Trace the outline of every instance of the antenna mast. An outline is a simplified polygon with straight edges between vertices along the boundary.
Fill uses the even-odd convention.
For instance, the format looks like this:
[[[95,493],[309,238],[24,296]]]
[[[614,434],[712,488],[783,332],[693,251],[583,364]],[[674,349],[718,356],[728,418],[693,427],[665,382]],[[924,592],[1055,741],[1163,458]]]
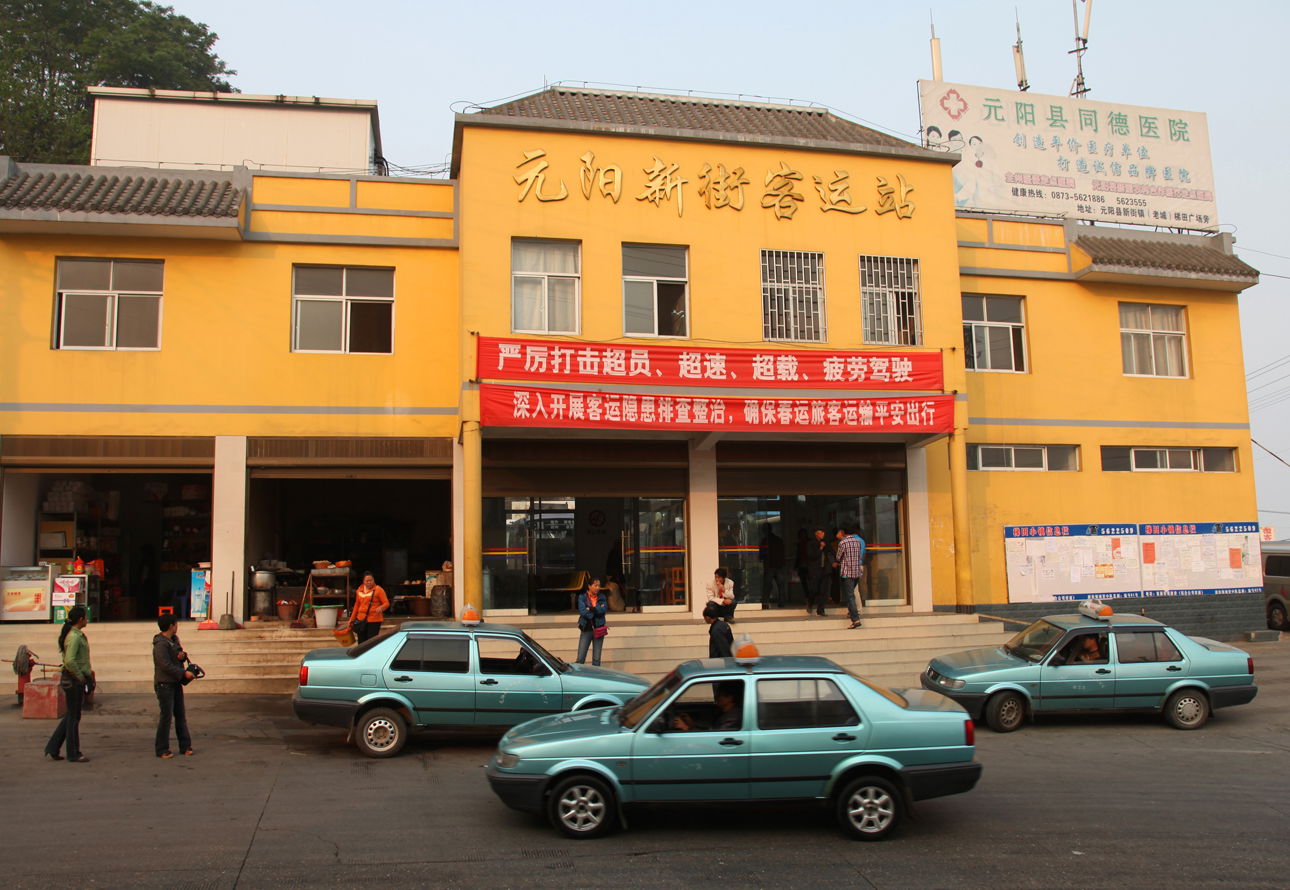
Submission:
[[[1082,63],[1083,54],[1087,51],[1091,12],[1092,0],[1072,0],[1073,19],[1075,31],[1075,48],[1067,53],[1076,55],[1077,74],[1071,89],[1070,95],[1074,97],[1081,97],[1090,92],[1090,88],[1086,86]],[[1081,29],[1078,2],[1084,2],[1085,10]]]
[[[1016,43],[1012,47],[1015,71],[1017,79],[1018,89],[1023,92],[1028,91],[1029,85],[1026,75],[1022,42],[1019,19],[1019,13],[1017,13],[1016,25],[1017,39]]]
[[[931,30],[930,47],[932,67],[932,80],[938,82],[943,80],[942,73],[942,65],[940,47],[940,39],[936,36],[935,31],[934,20],[930,24]]]

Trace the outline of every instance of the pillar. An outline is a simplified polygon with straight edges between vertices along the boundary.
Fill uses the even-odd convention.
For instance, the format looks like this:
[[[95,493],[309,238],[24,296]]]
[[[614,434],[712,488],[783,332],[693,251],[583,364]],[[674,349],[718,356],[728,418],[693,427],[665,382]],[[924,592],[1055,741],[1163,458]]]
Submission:
[[[707,599],[703,592],[715,569],[720,565],[717,489],[716,453],[713,447],[703,449],[691,440],[688,453],[688,506],[686,528],[688,565],[687,584],[690,608],[696,616],[700,615]],[[737,598],[745,593],[736,591]]]
[[[455,604],[458,617],[465,603],[470,603],[478,609],[483,609],[482,536],[482,456],[480,424],[476,419],[462,422],[460,439],[461,455],[461,524],[456,534],[460,539],[462,552],[458,577],[459,581]]]
[[[956,604],[958,611],[967,611],[974,603],[972,583],[970,537],[967,488],[966,427],[957,425],[950,437],[948,446],[950,467],[951,502],[953,517],[953,526]]]
[[[211,615],[216,618],[228,612],[240,621],[246,618],[245,550],[248,485],[247,458],[247,436],[216,436],[212,500],[212,538]]]
[[[912,610],[916,612],[929,612],[933,610],[932,582],[932,554],[926,445],[906,445],[907,489],[906,511],[908,523],[908,535],[907,550],[910,585],[909,600]]]

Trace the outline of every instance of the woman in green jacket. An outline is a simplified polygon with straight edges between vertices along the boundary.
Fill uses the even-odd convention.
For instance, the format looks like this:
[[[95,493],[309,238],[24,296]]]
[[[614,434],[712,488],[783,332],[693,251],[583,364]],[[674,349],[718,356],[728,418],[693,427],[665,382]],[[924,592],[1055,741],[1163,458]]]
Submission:
[[[80,751],[79,724],[86,685],[91,682],[93,674],[90,661],[88,641],[82,631],[87,623],[86,609],[81,606],[75,606],[68,611],[59,639],[59,648],[62,654],[62,666],[61,683],[66,699],[66,712],[45,747],[44,754],[52,760],[63,760],[60,750],[66,743],[67,759],[71,762],[88,762],[89,758]]]

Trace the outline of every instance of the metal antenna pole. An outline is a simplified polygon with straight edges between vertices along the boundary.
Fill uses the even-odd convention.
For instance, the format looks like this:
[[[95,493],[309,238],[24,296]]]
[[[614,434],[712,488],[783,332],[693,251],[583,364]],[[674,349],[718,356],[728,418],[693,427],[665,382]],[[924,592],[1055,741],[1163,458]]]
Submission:
[[[1072,6],[1075,34],[1075,48],[1067,53],[1076,55],[1077,73],[1071,89],[1070,95],[1074,97],[1081,97],[1090,92],[1090,88],[1086,85],[1082,64],[1082,58],[1088,47],[1088,37],[1091,15],[1092,0],[1072,0]],[[1078,7],[1079,2],[1085,3],[1085,12],[1081,29]]]

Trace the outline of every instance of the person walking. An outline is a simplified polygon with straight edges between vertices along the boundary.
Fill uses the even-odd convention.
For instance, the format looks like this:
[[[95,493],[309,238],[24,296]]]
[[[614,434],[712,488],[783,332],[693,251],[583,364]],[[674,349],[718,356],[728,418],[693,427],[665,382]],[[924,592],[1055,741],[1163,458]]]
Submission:
[[[733,656],[733,633],[726,621],[722,619],[719,608],[713,603],[709,602],[705,607],[702,614],[705,621],[709,626],[709,658],[727,658]]]
[[[845,525],[837,531],[836,536],[838,541],[834,565],[840,569],[841,581],[841,593],[850,621],[849,628],[857,628],[862,626],[856,602],[859,582],[863,576],[866,544],[855,528]]]
[[[60,750],[66,745],[66,759],[70,762],[84,763],[90,760],[80,749],[79,723],[86,690],[93,688],[94,676],[90,661],[89,644],[82,630],[88,622],[85,606],[75,606],[68,610],[58,643],[62,658],[60,685],[64,692],[67,710],[44,748],[44,755],[53,760],[63,760]]]
[[[834,552],[823,528],[816,528],[808,545],[805,567],[806,583],[804,590],[806,610],[808,616],[813,611],[820,616],[824,616],[833,574],[834,560]]]
[[[389,600],[383,588],[376,584],[372,572],[364,572],[362,584],[355,590],[355,602],[351,614],[350,628],[354,631],[356,642],[361,643],[379,634],[384,612],[389,608]]]
[[[586,589],[577,596],[576,606],[579,614],[578,627],[580,633],[576,662],[584,665],[589,646],[592,651],[592,664],[600,667],[604,637],[609,633],[605,617],[609,606],[607,594],[601,590],[601,582],[599,578],[593,578],[588,581]]]
[[[195,674],[184,667],[188,657],[177,636],[178,619],[172,614],[163,614],[156,619],[160,632],[153,637],[154,690],[159,706],[159,717],[155,737],[155,753],[158,758],[168,759],[174,756],[169,747],[170,729],[173,722],[180,751],[186,756],[192,756],[194,752],[187,723],[183,689],[184,683],[195,678]]]

